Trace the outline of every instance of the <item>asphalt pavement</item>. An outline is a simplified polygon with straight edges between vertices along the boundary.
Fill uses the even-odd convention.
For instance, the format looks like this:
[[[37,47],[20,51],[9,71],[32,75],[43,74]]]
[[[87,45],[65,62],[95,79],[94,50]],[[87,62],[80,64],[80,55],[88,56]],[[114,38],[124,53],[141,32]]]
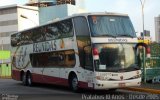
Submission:
[[[118,89],[115,91],[105,91],[107,90],[101,91],[83,90],[79,93],[73,93],[69,88],[55,85],[41,84],[35,84],[35,85],[31,87],[23,86],[23,85],[20,81],[16,81],[11,79],[0,79],[0,100],[138,100],[145,100],[149,98],[151,98],[155,100],[160,100],[160,95],[148,93],[144,92],[126,90],[122,89]],[[138,99],[139,98],[141,99]]]

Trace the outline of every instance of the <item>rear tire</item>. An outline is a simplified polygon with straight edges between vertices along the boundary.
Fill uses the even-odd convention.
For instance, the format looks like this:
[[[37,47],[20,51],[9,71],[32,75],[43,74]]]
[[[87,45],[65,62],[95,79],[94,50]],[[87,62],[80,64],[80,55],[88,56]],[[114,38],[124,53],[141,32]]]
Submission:
[[[22,83],[25,87],[27,85],[26,76],[24,72],[22,75]]]
[[[72,91],[77,92],[78,92],[79,89],[78,84],[78,79],[76,75],[73,75],[70,80],[70,87]]]
[[[30,73],[28,73],[26,77],[27,79],[26,78],[27,82],[26,82],[28,86],[32,86],[33,85],[32,81],[32,77]]]

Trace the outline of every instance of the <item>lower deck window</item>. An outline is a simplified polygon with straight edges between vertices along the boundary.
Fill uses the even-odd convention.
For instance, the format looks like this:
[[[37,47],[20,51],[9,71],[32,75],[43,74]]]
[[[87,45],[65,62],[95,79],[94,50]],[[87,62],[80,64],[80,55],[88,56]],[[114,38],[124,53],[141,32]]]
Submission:
[[[76,61],[75,58],[75,54],[74,50],[66,50],[64,51],[56,51],[50,52],[40,53],[36,53],[30,54],[30,58],[32,66],[35,67],[72,67],[74,66]]]

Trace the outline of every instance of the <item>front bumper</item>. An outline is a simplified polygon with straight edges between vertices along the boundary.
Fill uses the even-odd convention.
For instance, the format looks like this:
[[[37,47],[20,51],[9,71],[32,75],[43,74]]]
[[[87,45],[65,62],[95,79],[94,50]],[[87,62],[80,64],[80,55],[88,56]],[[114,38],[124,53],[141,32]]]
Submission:
[[[100,90],[108,89],[119,88],[127,87],[136,86],[140,86],[141,84],[141,78],[137,78],[137,79],[128,80],[116,81],[103,81],[97,80],[94,84],[94,89],[97,90],[95,89]]]

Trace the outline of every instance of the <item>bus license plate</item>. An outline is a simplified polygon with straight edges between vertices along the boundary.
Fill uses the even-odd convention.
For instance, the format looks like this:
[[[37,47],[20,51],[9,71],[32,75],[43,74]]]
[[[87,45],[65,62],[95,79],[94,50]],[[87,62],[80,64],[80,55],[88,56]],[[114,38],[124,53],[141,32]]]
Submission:
[[[119,83],[120,88],[121,87],[125,87],[125,83]]]

